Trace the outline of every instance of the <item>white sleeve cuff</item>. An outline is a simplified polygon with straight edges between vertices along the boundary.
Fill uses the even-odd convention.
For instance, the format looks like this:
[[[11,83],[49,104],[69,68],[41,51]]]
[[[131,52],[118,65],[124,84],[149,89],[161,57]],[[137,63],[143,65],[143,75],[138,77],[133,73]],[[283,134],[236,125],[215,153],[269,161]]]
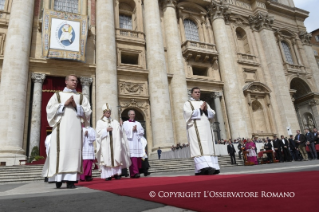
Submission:
[[[192,119],[200,119],[201,117],[200,109],[199,108],[194,110],[192,115],[191,118]]]
[[[64,114],[64,104],[60,103],[60,104],[57,111],[56,115],[59,115]]]
[[[82,117],[84,117],[84,113],[83,109],[81,105],[76,104],[77,116]]]
[[[214,110],[207,110],[208,115],[208,119],[210,119],[214,118],[215,112]]]
[[[102,129],[101,132],[101,139],[103,139],[108,136],[108,131],[106,129]]]

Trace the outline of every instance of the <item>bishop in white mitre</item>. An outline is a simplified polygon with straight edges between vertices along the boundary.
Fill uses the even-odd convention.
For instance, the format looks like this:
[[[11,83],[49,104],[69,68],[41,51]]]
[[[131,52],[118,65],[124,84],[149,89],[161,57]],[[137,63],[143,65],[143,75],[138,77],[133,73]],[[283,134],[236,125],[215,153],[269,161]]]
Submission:
[[[143,167],[142,166],[142,161],[141,159],[144,155],[144,147],[142,143],[141,139],[144,135],[144,130],[142,126],[139,122],[135,120],[135,111],[133,110],[128,111],[129,120],[124,122],[123,125],[123,130],[125,133],[129,144],[130,156],[132,164],[129,169],[131,178],[140,178],[139,169]]]
[[[50,99],[46,108],[48,124],[53,128],[51,136],[50,148],[47,160],[48,164],[43,167],[48,169],[44,172],[49,179],[49,182],[56,182],[56,187],[60,188],[63,182],[67,182],[67,188],[75,188],[74,183],[77,183],[83,170],[82,165],[82,129],[81,122],[83,122],[86,126],[91,113],[91,108],[89,102],[85,96],[76,92],[77,83],[78,83],[76,75],[68,75],[65,80],[66,86],[62,92],[56,92]]]
[[[119,179],[121,178],[121,172],[122,168],[126,168],[130,166],[130,162],[128,156],[127,149],[125,148],[127,140],[123,134],[122,129],[118,121],[111,118],[111,109],[108,103],[107,103],[102,106],[103,115],[101,119],[97,121],[97,125],[96,129],[97,133],[97,156],[101,172],[101,178],[107,181],[111,180],[112,178]]]
[[[185,102],[184,107],[184,118],[186,122],[186,126],[187,130],[189,143],[190,145],[191,157],[194,158],[195,166],[195,175],[207,175],[218,174],[220,169],[218,162],[218,159],[216,155],[215,146],[213,136],[210,125],[210,119],[213,119],[215,113],[205,101],[200,100],[200,90],[197,86],[191,89],[191,97],[189,101]]]
[[[93,144],[96,139],[96,135],[95,131],[92,127],[88,126],[84,126],[83,129],[83,147],[82,151],[83,167],[83,172],[80,177],[80,180],[83,181],[91,181],[92,179],[92,166],[94,162],[95,158],[94,146]]]

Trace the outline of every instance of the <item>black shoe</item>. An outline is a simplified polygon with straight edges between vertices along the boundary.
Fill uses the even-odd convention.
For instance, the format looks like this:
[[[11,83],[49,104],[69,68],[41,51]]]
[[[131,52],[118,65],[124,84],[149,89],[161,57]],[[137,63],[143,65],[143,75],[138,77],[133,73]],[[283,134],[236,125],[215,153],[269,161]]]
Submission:
[[[105,181],[111,181],[112,178],[110,177],[108,178],[106,178]]]
[[[69,183],[68,185],[67,183],[67,188],[70,189],[75,189],[77,187],[73,184],[75,183]]]
[[[56,182],[56,188],[61,188],[62,184],[62,182]]]
[[[140,174],[135,174],[133,178],[140,178]]]
[[[113,177],[117,180],[121,179],[121,176],[117,175],[116,175]]]
[[[215,173],[215,169],[210,167],[209,167],[206,172],[208,176],[209,175],[213,175]]]
[[[215,170],[214,175],[221,173],[220,172],[220,170]]]
[[[148,176],[152,173],[148,172],[143,174],[145,175],[143,176]]]
[[[92,181],[94,179],[91,177],[86,177],[86,181]]]

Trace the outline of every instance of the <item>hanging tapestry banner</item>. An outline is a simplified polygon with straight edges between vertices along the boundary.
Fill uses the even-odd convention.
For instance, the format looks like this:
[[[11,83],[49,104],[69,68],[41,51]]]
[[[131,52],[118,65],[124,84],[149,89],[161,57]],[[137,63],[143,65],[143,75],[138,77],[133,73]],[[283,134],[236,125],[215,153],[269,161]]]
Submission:
[[[85,58],[86,46],[88,30],[88,16],[70,13],[58,11],[49,10],[45,10],[43,15],[42,40],[42,52],[44,57],[49,58],[54,58],[74,60],[85,62]]]

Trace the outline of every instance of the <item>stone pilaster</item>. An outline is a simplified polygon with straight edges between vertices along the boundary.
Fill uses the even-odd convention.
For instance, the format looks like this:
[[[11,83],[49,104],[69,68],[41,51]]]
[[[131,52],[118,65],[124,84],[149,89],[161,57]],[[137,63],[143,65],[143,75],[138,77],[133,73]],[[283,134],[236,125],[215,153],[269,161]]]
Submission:
[[[149,87],[152,123],[153,145],[153,152],[159,147],[164,150],[169,150],[174,143],[172,120],[168,82],[163,42],[159,10],[158,0],[146,0],[144,3],[144,23],[146,36],[147,58],[147,67],[149,71]]]
[[[264,49],[265,57],[266,61],[272,61],[267,63],[268,69],[270,73],[270,79],[271,79],[275,95],[275,99],[279,109],[280,118],[283,128],[279,129],[278,133],[280,134],[287,135],[287,127],[291,128],[294,133],[299,127],[298,122],[293,103],[292,103],[289,91],[289,86],[286,82],[286,78],[282,63],[282,57],[275,38],[274,32],[272,29],[272,25],[274,21],[273,17],[270,17],[266,14],[258,13],[254,16],[250,16],[249,21],[253,30],[259,32],[263,49]]]
[[[32,113],[31,122],[30,134],[29,155],[30,155],[32,150],[35,146],[39,147],[40,141],[40,137],[41,119],[41,115],[42,95],[42,86],[46,76],[45,74],[36,73],[32,73],[32,74],[31,78],[34,84],[33,89]]]
[[[187,136],[185,128],[185,123],[183,115],[180,111],[182,110],[184,104],[187,99],[187,90],[186,79],[183,61],[183,57],[181,49],[180,32],[177,24],[177,20],[175,2],[177,2],[173,0],[165,0],[163,5],[164,9],[164,24],[165,32],[167,47],[167,58],[169,73],[174,75],[170,83],[171,87],[173,116],[173,120],[175,132],[176,143],[185,143],[187,139]]]
[[[82,93],[88,100],[89,102],[90,100],[90,85],[92,84],[93,80],[92,78],[86,77],[80,77],[80,81],[82,86]]]
[[[222,97],[222,93],[220,92],[215,92],[210,96],[214,99],[214,103],[216,111],[217,121],[219,122],[220,134],[222,139],[226,139],[226,135],[225,124],[223,116],[222,108],[220,98]]]
[[[306,58],[308,62],[309,66],[309,70],[310,69],[315,82],[317,91],[319,91],[319,71],[318,66],[316,60],[314,56],[314,52],[310,41],[312,37],[312,34],[310,33],[304,32],[300,32],[299,35],[299,37],[302,43],[303,48],[305,52]]]
[[[102,114],[101,108],[104,103],[109,103],[113,109],[118,106],[117,70],[117,66],[115,34],[114,9],[114,0],[96,0],[96,34],[99,36],[96,36],[96,102],[96,120],[99,120]],[[112,116],[114,119],[118,119],[118,113],[113,113]]]
[[[33,20],[34,0],[15,0],[12,4],[10,19],[10,23],[8,28],[6,44],[6,51],[4,55],[3,65],[1,75],[0,98],[0,150],[0,161],[10,165],[18,164],[20,159],[25,159],[25,152],[22,148],[23,137],[25,118],[25,109],[27,89],[29,65],[29,57],[31,40],[31,36]]]
[[[229,13],[227,3],[226,5],[223,1],[220,3],[213,2],[210,11],[211,19],[213,27],[215,38],[217,50],[219,54],[219,66],[223,82],[225,82],[224,87],[225,100],[228,113],[231,136],[233,138],[250,136],[248,134],[246,120],[244,115],[243,102],[244,96],[240,87],[238,83],[238,79],[236,65],[235,66],[236,60],[233,56],[233,54],[225,24],[225,18]]]

